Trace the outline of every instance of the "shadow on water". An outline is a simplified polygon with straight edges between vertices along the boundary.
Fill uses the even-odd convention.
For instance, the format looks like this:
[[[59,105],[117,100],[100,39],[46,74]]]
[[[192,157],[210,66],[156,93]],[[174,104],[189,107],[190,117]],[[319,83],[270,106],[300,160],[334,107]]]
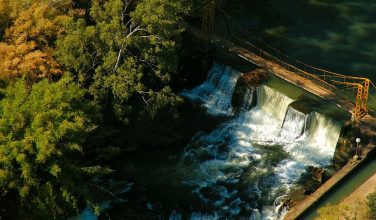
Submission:
[[[367,77],[376,83],[376,42],[374,37],[376,33],[376,2],[364,0],[353,1],[349,0],[336,0],[332,1],[318,0],[276,0],[256,1],[241,0],[234,2],[229,0],[222,8],[235,19],[236,24],[223,20],[224,16],[217,18],[217,30],[228,30],[236,26],[241,29],[242,34],[252,39],[255,37],[288,55],[310,65],[331,71],[354,76]],[[370,91],[373,98],[369,100],[369,107],[376,110],[376,91]]]
[[[281,50],[289,55],[309,64],[329,70],[347,74],[368,77],[376,82],[376,67],[374,64],[376,61],[376,43],[374,39],[376,32],[376,2],[363,0],[353,1],[340,1],[310,0],[281,0],[255,1],[240,0],[235,3],[228,1],[225,10],[234,18],[248,31],[252,32],[264,41]]]

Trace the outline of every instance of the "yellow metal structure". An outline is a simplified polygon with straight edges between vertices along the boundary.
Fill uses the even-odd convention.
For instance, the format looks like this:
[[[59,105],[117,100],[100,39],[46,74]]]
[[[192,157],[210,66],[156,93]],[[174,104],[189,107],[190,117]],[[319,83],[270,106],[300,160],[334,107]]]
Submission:
[[[332,80],[333,83],[338,85],[338,84],[347,86],[345,87],[348,88],[356,88],[356,94],[355,105],[353,113],[353,121],[358,122],[368,113],[368,106],[367,102],[368,102],[369,89],[370,81],[369,79],[365,79],[364,81],[359,83],[355,82],[351,83],[347,82],[343,82]]]
[[[353,121],[358,122],[368,114],[371,116],[376,118],[376,112],[369,108],[369,99],[373,101],[376,106],[376,100],[371,94],[370,89],[376,92],[376,85],[367,78],[348,75],[336,73],[309,65],[290,56],[268,44],[257,39],[251,42],[250,40],[254,34],[250,32],[241,24],[235,19],[230,16],[226,11],[218,7],[218,9],[226,18],[231,20],[232,24],[236,24],[241,31],[241,35],[248,34],[249,38],[242,37],[237,39],[244,41],[247,46],[247,50],[251,51],[261,58],[280,65],[289,71],[294,72],[307,79],[315,81],[316,83],[329,90],[335,94],[344,98],[355,106],[353,112]],[[209,23],[214,24],[214,14],[215,4],[214,0],[206,0],[212,2],[208,6],[207,10],[205,10],[203,20],[203,31],[204,35],[213,30],[213,26],[210,26]],[[350,89],[353,90],[350,96]]]
[[[208,0],[207,4],[205,6],[203,11],[202,22],[202,32],[205,38],[207,36],[214,31],[214,27],[215,11],[215,0]]]
[[[357,123],[362,117],[362,107],[364,106],[363,99],[363,86],[359,84],[358,84],[355,107],[353,114],[354,114],[354,119]]]
[[[369,93],[370,80],[368,79],[367,78],[364,82],[363,88],[364,88],[362,99],[363,100],[363,104],[362,108],[366,110],[368,113],[367,108],[368,110],[368,104],[367,106]]]

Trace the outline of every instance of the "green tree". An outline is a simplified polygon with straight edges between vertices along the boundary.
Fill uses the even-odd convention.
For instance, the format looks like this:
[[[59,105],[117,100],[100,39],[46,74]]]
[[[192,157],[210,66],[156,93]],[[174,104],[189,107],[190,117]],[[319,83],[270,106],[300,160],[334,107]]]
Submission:
[[[88,22],[85,18],[73,17],[65,24],[66,34],[57,41],[59,61],[67,67],[77,78],[81,84],[87,87],[97,102],[107,105],[111,103],[117,116],[125,121],[129,120],[129,114],[146,109],[152,115],[162,107],[179,103],[180,99],[176,97],[171,88],[172,77],[177,77],[178,51],[180,46],[181,34],[184,30],[182,17],[186,12],[185,4],[180,0],[143,0],[139,1],[119,0],[109,0],[105,1],[93,0],[90,12],[91,18]]]
[[[360,200],[357,200],[351,204],[343,203],[337,204],[339,205],[328,205],[323,207],[318,210],[318,216],[314,219],[320,220],[324,220],[322,219],[328,220],[349,219],[359,220],[370,219],[369,212],[368,208],[365,202]]]
[[[376,192],[374,192],[372,193],[367,196],[367,205],[370,211],[370,214],[372,218],[376,219]]]
[[[23,80],[19,80],[9,85],[4,92],[4,97],[0,103],[0,188],[1,196],[5,196],[9,193],[16,193],[22,206],[36,217],[41,218],[48,216],[60,217],[72,214],[79,208],[80,201],[86,201],[94,204],[94,200],[90,196],[91,178],[103,170],[99,167],[91,167],[83,161],[83,154],[86,150],[82,144],[87,136],[95,127],[95,121],[97,117],[97,108],[84,97],[84,91],[70,79],[65,77],[54,83],[50,83],[46,80],[42,80],[31,87]]]

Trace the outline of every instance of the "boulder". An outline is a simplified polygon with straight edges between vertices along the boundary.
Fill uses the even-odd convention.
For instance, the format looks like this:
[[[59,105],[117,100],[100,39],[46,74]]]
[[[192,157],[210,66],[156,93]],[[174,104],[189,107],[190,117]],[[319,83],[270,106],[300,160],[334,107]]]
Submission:
[[[236,84],[232,99],[232,106],[236,109],[243,109],[248,110],[253,107],[257,104],[257,91],[256,87],[262,84],[268,80],[269,79],[268,72],[262,69],[256,69],[252,71],[244,74],[239,78]]]

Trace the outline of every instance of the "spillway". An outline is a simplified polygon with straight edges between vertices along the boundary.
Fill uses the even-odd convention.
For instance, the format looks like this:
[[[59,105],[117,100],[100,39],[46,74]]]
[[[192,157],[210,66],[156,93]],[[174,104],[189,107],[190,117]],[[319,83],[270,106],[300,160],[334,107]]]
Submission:
[[[193,188],[192,192],[207,210],[196,210],[192,212],[191,219],[199,219],[234,218],[245,217],[253,219],[279,219],[284,215],[279,202],[295,184],[307,166],[324,166],[330,164],[339,136],[341,127],[339,123],[327,117],[316,112],[305,114],[289,106],[294,100],[272,88],[263,84],[254,90],[258,96],[253,95],[251,89],[243,95],[243,109],[247,109],[247,105],[257,96],[257,105],[248,111],[244,110],[208,133],[201,132],[194,136],[186,148],[177,169],[179,176],[184,176],[183,183]],[[199,101],[208,109],[208,113],[213,115],[232,114],[231,98],[236,82],[241,73],[229,67],[215,63],[206,81],[190,91],[184,91],[183,95],[193,101]],[[175,210],[170,219],[176,219],[178,215]]]
[[[193,101],[198,101],[202,102],[207,109],[209,113],[214,115],[221,114],[231,114],[231,108],[232,110],[231,101],[232,96],[238,78],[240,77],[241,73],[230,67],[229,66],[217,64],[215,63],[209,73],[206,81],[197,87],[189,91],[184,91],[180,94],[186,97]]]

